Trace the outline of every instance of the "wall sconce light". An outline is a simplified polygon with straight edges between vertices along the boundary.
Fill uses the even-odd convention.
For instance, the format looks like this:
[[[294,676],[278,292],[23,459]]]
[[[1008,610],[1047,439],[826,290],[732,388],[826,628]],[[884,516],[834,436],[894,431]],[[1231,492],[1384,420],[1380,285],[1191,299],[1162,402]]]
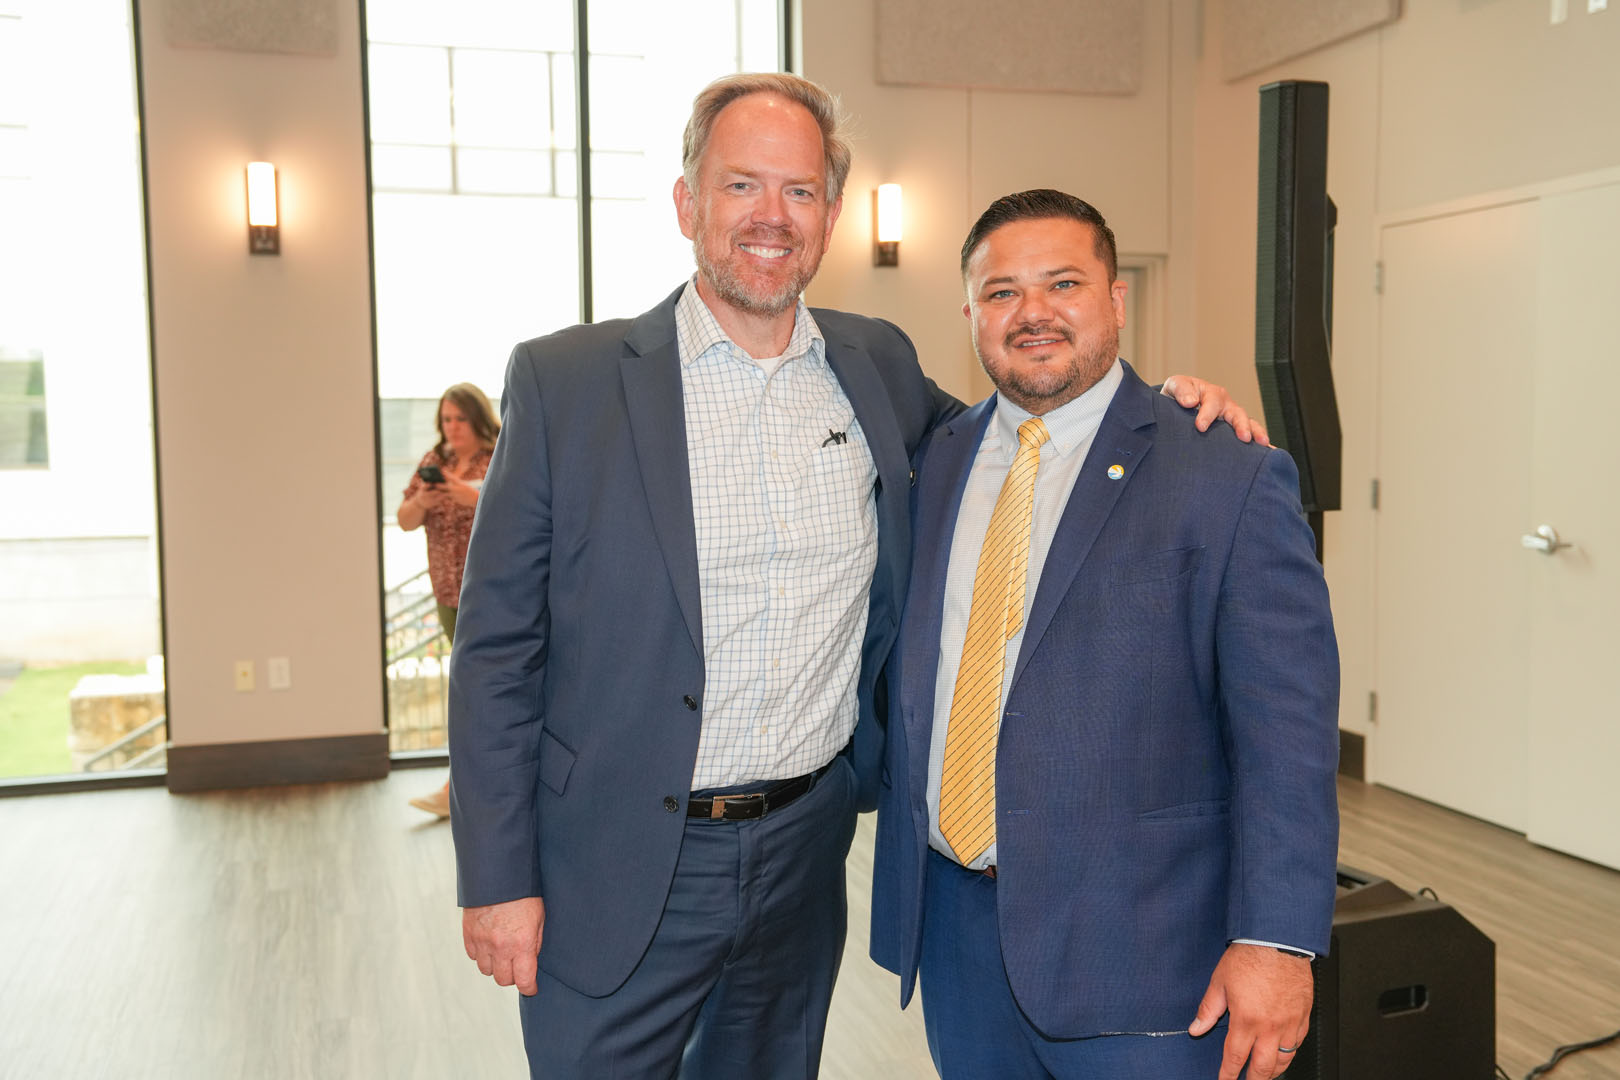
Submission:
[[[247,165],[246,173],[249,240],[250,254],[279,254],[278,178],[275,166],[268,162],[252,162]]]
[[[874,266],[897,266],[899,262],[899,248],[902,237],[902,185],[890,183],[879,185],[874,192]]]

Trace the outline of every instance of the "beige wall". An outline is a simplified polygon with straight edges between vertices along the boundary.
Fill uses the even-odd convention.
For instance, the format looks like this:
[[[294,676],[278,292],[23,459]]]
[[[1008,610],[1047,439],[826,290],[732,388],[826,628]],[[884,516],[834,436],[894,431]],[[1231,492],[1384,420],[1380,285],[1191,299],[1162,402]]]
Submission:
[[[169,48],[164,39],[162,2],[140,4],[164,574],[171,735],[180,746],[376,732],[383,726],[366,207],[356,4],[337,4],[342,36],[335,58]],[[242,173],[247,160],[270,159],[281,169],[282,255],[248,256]],[[292,690],[269,692],[264,665],[271,655],[291,658]],[[250,694],[233,690],[233,661],[254,659],[258,688]]]
[[[891,318],[912,335],[926,370],[945,388],[971,402],[990,392],[968,340],[958,268],[960,245],[973,220],[994,197],[1040,185],[1067,189],[1097,204],[1114,226],[1122,254],[1165,256],[1187,222],[1171,212],[1188,208],[1190,187],[1172,196],[1169,161],[1179,152],[1171,133],[1186,130],[1195,24],[1188,5],[1161,0],[1145,3],[1143,92],[1135,96],[1113,97],[881,86],[876,83],[874,0],[821,0],[802,9],[803,73],[836,91],[855,120],[855,157],[835,242],[809,295],[813,303]],[[871,266],[871,190],[885,181],[904,185],[906,223],[900,268]],[[1174,330],[1188,326],[1191,281],[1172,260],[1165,278],[1171,323],[1170,355],[1187,355]]]
[[[957,395],[976,400],[989,389],[968,346],[956,265],[961,235],[990,198],[1025,186],[1056,185],[1091,198],[1113,221],[1124,252],[1164,257],[1161,335],[1169,368],[1209,375],[1257,405],[1252,363],[1257,85],[1278,77],[1323,78],[1334,85],[1329,181],[1339,208],[1335,369],[1345,434],[1345,511],[1329,515],[1327,556],[1345,670],[1343,726],[1363,731],[1371,671],[1372,516],[1365,495],[1375,471],[1377,301],[1372,291],[1378,215],[1620,163],[1620,12],[1589,16],[1577,2],[1566,26],[1547,27],[1544,5],[1505,0],[1410,0],[1399,22],[1234,84],[1219,78],[1218,0],[1203,19],[1191,0],[1148,0],[1143,93],[1122,99],[877,86],[870,0],[823,0],[802,6],[803,71],[839,91],[858,121],[856,159],[835,243],[810,294],[813,302],[891,317],[913,335],[926,368]],[[374,732],[381,722],[368,290],[357,14],[344,2],[338,56],[319,58],[169,49],[163,42],[160,0],[141,5],[169,665],[174,739],[179,745]],[[261,156],[282,167],[283,256],[246,256],[240,169]],[[886,180],[907,186],[907,236],[899,269],[871,267],[870,189]],[[263,661],[276,654],[293,659],[294,690],[268,693]],[[239,695],[230,688],[233,660],[255,659],[260,689]]]
[[[1208,0],[1203,53],[1198,62],[1195,145],[1197,277],[1195,336],[1206,375],[1233,388],[1245,402],[1258,400],[1252,366],[1258,86],[1281,78],[1320,79],[1331,84],[1329,189],[1337,205],[1334,370],[1344,435],[1344,510],[1328,514],[1325,559],[1340,639],[1343,680],[1341,727],[1368,734],[1368,695],[1375,687],[1372,595],[1376,558],[1376,519],[1368,498],[1376,462],[1379,309],[1374,280],[1380,218],[1443,202],[1620,164],[1620,12],[1587,15],[1584,4],[1571,4],[1568,23],[1549,26],[1546,5],[1505,0],[1408,0],[1399,21],[1234,83],[1221,79],[1218,5],[1240,0]]]
[[[1606,168],[1620,162],[1620,8],[1588,15],[1585,2],[1570,2],[1568,22],[1549,26],[1548,4],[1523,0],[1407,0],[1402,18],[1379,33],[1378,211],[1388,214],[1482,192],[1494,191]]]
[[[871,41],[872,0],[824,0],[804,12],[805,72],[838,90],[864,127],[841,233],[812,292],[818,302],[886,315],[910,330],[931,373],[956,394],[977,398],[987,391],[957,314],[956,245],[979,208],[1003,192],[1040,184],[1062,187],[1093,200],[1116,225],[1123,251],[1167,254],[1162,313],[1166,370],[1191,372],[1222,382],[1257,411],[1259,398],[1253,368],[1258,86],[1280,78],[1320,79],[1332,84],[1329,185],[1340,212],[1336,242],[1335,377],[1344,429],[1344,510],[1327,516],[1326,562],[1341,642],[1343,727],[1367,733],[1367,696],[1374,686],[1371,600],[1376,540],[1368,490],[1376,471],[1378,308],[1374,285],[1380,215],[1620,163],[1620,14],[1589,15],[1572,3],[1569,23],[1551,28],[1545,5],[1504,0],[1409,0],[1399,21],[1231,84],[1220,77],[1220,4],[1236,0],[1148,4],[1144,91],[1129,99],[877,87]],[[887,179],[907,184],[905,264],[897,271],[870,267],[868,189]]]
[[[1242,400],[1258,409],[1259,391],[1253,366],[1257,219],[1258,87],[1280,78],[1318,79],[1330,83],[1329,190],[1340,212],[1336,233],[1333,367],[1343,433],[1343,510],[1327,514],[1324,558],[1341,646],[1341,727],[1364,733],[1371,669],[1372,516],[1369,491],[1373,470],[1378,339],[1374,271],[1376,236],[1372,225],[1378,156],[1378,34],[1374,31],[1275,69],[1229,84],[1220,77],[1220,19],[1206,15],[1204,49],[1198,68],[1194,164],[1196,195],[1196,340],[1205,364],[1202,374],[1231,388]]]

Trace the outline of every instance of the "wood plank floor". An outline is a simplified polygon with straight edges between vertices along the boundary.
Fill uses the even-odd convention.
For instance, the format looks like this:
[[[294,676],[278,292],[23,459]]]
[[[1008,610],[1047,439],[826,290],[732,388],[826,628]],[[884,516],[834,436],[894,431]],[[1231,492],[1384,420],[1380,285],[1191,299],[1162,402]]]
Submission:
[[[377,782],[176,796],[155,788],[0,800],[0,1078],[369,1078],[518,1077],[525,1073],[513,994],[480,977],[461,952],[448,827],[424,821],[404,800],[443,779],[440,770],[410,770]],[[1498,943],[1499,1060],[1517,1079],[1556,1046],[1620,1028],[1620,874],[1532,846],[1514,834],[1383,789],[1344,782],[1342,860],[1413,889],[1428,884]],[[832,1080],[931,1078],[918,1007],[898,1012],[896,981],[864,958],[872,840],[870,819],[864,819],[850,861],[851,929],[822,1074]],[[1554,1080],[1620,1078],[1620,1045],[1571,1058],[1553,1074]]]

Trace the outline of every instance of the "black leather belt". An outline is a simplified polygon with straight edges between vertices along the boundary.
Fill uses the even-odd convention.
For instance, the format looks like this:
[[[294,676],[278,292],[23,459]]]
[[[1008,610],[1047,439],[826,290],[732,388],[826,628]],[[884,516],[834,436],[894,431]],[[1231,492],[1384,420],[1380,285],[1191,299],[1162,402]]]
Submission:
[[[817,780],[827,772],[832,762],[815,771],[795,778],[771,783],[760,791],[752,793],[688,798],[687,817],[727,820],[748,820],[757,819],[772,811],[780,809],[812,789]]]

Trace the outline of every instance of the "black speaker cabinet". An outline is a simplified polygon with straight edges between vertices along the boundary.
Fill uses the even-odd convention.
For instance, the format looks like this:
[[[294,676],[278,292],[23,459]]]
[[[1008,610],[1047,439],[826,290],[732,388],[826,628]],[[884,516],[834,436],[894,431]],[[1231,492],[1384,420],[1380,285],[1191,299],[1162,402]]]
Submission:
[[[1287,1073],[1287,1080],[1492,1080],[1495,1075],[1494,943],[1447,904],[1407,892],[1386,880],[1340,864],[1330,953],[1315,961],[1315,1001],[1310,1032]]]
[[[1261,86],[1258,187],[1258,225],[1255,364],[1264,414],[1273,442],[1292,455],[1298,468],[1302,507],[1312,515],[1341,507],[1341,431],[1331,367],[1333,236],[1337,211],[1326,190],[1327,175],[1329,87],[1324,82],[1284,81]]]

